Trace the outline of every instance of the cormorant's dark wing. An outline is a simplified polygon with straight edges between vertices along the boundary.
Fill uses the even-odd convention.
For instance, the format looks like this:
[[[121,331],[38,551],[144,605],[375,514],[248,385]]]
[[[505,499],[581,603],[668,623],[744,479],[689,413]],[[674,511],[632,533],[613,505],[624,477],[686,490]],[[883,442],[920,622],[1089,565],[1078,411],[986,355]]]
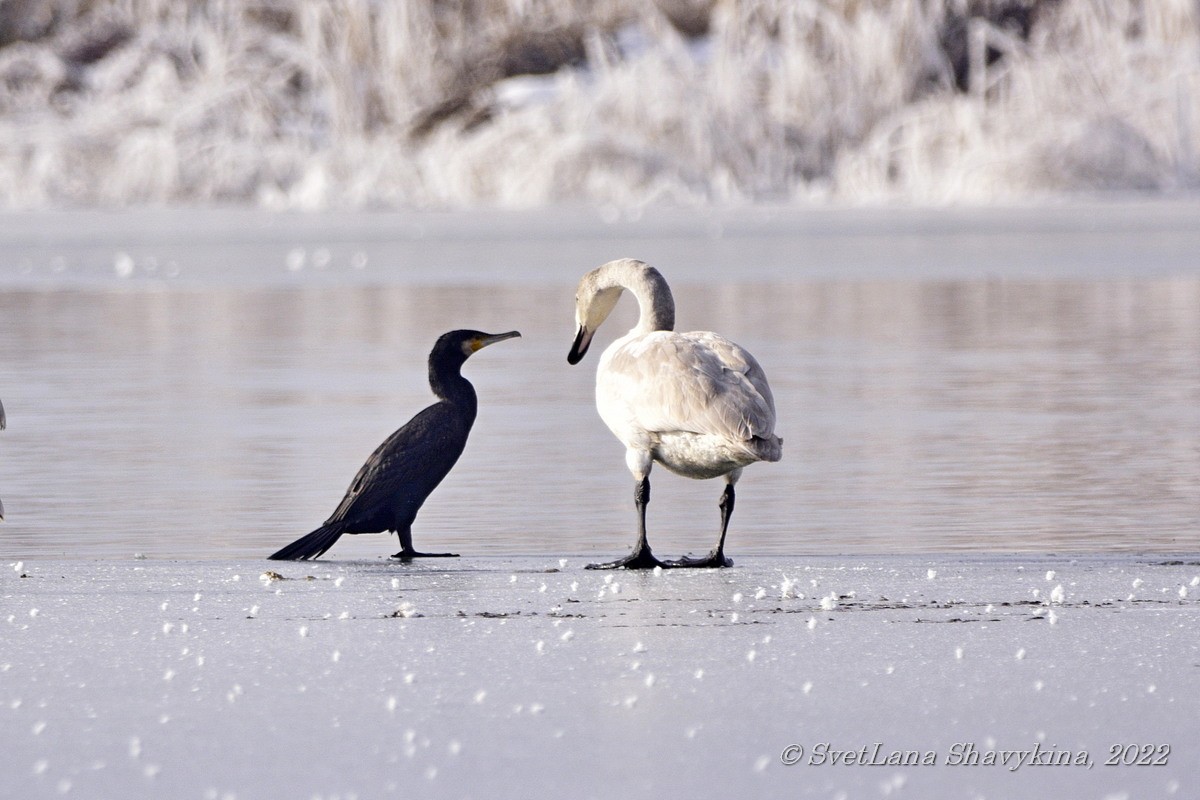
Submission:
[[[382,443],[359,470],[343,499],[326,523],[344,522],[347,533],[366,533],[390,530],[400,521],[411,520],[428,496],[446,476],[463,451],[473,421],[449,403],[440,402],[426,408]]]

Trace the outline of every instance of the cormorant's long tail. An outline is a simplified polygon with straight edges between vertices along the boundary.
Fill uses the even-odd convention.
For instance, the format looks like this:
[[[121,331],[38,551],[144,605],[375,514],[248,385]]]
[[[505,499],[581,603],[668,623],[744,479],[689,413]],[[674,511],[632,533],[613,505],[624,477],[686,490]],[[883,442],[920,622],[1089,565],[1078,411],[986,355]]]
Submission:
[[[328,523],[281,549],[269,557],[270,560],[305,560],[317,558],[329,549],[340,537],[344,531],[344,527],[340,522]]]

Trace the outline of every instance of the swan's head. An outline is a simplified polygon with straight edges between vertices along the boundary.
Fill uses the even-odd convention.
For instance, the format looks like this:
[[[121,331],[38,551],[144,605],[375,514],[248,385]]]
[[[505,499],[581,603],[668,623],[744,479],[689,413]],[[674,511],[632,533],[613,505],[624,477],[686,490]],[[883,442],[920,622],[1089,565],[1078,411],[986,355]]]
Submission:
[[[616,306],[623,289],[628,289],[638,301],[640,312],[638,324],[633,330],[644,333],[659,330],[672,330],[674,325],[674,302],[666,282],[659,272],[642,261],[626,258],[611,261],[584,275],[576,292],[576,315],[577,333],[568,357],[569,364],[577,364],[585,355],[595,332]]]
[[[622,293],[622,286],[606,280],[606,265],[588,273],[582,278],[575,296],[576,304],[575,317],[577,329],[576,335],[568,356],[568,362],[573,365],[578,363],[586,353],[597,329],[611,313]]]

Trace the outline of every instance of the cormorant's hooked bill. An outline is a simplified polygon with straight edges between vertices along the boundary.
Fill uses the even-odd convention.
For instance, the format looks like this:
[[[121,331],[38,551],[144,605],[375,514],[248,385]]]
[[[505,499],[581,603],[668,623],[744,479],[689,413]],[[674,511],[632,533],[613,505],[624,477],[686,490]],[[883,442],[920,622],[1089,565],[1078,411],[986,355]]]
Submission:
[[[270,556],[271,560],[303,560],[316,558],[328,550],[342,534],[397,532],[401,548],[392,558],[408,561],[416,557],[454,557],[454,553],[423,553],[413,549],[411,527],[421,506],[456,463],[466,444],[478,408],[474,387],[461,375],[460,368],[471,355],[490,344],[521,336],[516,330],[494,335],[472,330],[454,330],[439,337],[428,358],[429,384],[439,401],[424,409],[382,443],[360,469],[338,507],[321,527]]]
[[[480,334],[471,340],[471,353],[476,352],[480,349],[495,343],[513,338],[518,338],[522,335],[518,331],[515,330],[497,334]]]

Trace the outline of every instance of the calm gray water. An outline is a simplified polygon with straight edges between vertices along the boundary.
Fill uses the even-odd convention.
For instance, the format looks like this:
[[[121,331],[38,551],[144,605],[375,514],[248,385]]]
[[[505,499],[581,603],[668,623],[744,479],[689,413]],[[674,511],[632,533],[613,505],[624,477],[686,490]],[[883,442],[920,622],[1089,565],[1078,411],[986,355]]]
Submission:
[[[1200,552],[1200,235],[1196,205],[1133,206],[987,212],[742,212],[704,219],[676,213],[610,223],[582,213],[489,216],[385,215],[276,216],[242,212],[12,215],[0,218],[0,392],[10,424],[0,436],[1,557],[249,557],[266,554],[319,524],[337,504],[356,469],[382,439],[430,401],[423,362],[437,334],[457,326],[525,334],[476,355],[464,370],[479,392],[481,412],[464,458],[417,518],[416,545],[473,555],[524,554],[619,555],[633,542],[632,484],[619,446],[596,416],[591,393],[599,351],[634,320],[633,300],[626,298],[581,366],[568,367],[575,281],[607,258],[637,255],[660,267],[675,288],[680,329],[716,329],[754,351],[772,379],[785,446],[784,461],[746,469],[730,534],[730,554],[914,553],[955,551]],[[662,555],[706,550],[715,539],[720,482],[691,482],[658,469],[649,519],[652,544]],[[395,551],[394,537],[343,537],[329,558],[375,557]]]

